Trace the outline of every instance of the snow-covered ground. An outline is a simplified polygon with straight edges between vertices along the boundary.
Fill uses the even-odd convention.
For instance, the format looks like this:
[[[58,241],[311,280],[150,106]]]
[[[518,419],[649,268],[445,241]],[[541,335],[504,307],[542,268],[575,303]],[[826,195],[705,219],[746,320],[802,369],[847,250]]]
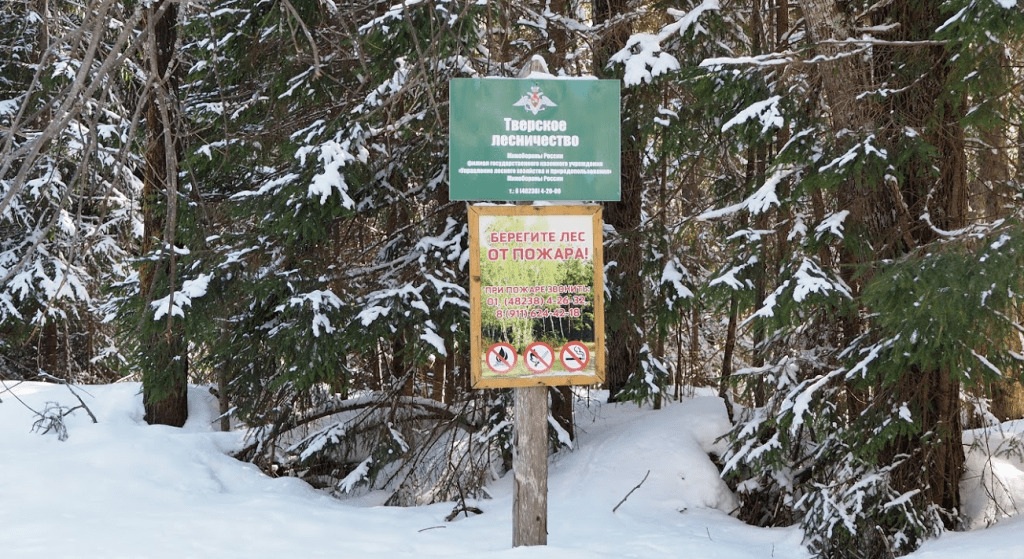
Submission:
[[[239,446],[242,434],[214,432],[215,401],[198,387],[190,393],[190,420],[183,429],[145,425],[138,384],[75,387],[99,422],[94,423],[83,408],[66,417],[67,440],[31,429],[36,418],[26,406],[41,412],[50,401],[71,408],[79,403],[65,385],[0,382],[0,557],[7,559],[100,558],[104,559],[450,557],[538,559],[635,558],[799,559],[809,557],[796,528],[766,529],[747,526],[726,514],[736,504],[707,455],[727,425],[721,400],[711,396],[693,398],[658,411],[640,410],[636,406],[592,403],[578,408],[578,449],[553,455],[549,476],[548,546],[511,548],[512,484],[509,475],[488,487],[493,499],[472,502],[485,513],[446,522],[452,503],[415,508],[382,507],[375,495],[348,501],[333,499],[295,479],[266,477],[254,466],[231,459],[227,453]],[[949,533],[928,543],[911,557],[922,559],[1024,559],[1024,519],[1009,516],[986,529],[983,520],[973,532]],[[1003,517],[982,488],[992,486],[1004,509],[1024,502],[1024,467],[1019,460],[999,458],[990,463],[1001,484],[974,476],[964,483],[965,507],[980,519]],[[1009,423],[992,445],[1020,436],[1024,426]],[[971,457],[974,465],[987,463],[980,457]]]

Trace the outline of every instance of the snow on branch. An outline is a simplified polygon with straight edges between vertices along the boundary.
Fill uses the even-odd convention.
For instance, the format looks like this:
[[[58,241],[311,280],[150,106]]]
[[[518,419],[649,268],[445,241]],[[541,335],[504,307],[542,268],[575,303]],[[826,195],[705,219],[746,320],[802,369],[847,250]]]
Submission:
[[[172,316],[184,317],[184,307],[191,306],[193,299],[202,297],[206,294],[208,285],[212,275],[202,274],[194,280],[184,280],[181,290],[176,291],[172,294],[151,303],[154,313],[153,321],[158,321],[169,313]]]
[[[394,4],[382,15],[357,28],[359,33],[368,33],[377,28],[386,33],[390,31],[389,23],[402,22],[405,10],[420,4],[424,3],[423,0],[406,0],[403,2]]]
[[[815,239],[821,239],[827,231],[839,238],[843,238],[843,223],[850,213],[849,210],[842,210],[842,211],[831,213],[827,216],[815,228]]]
[[[759,189],[742,202],[723,208],[707,211],[696,217],[700,221],[705,221],[724,218],[747,209],[752,215],[758,215],[767,211],[772,205],[779,206],[780,202],[776,194],[776,188],[782,181],[795,172],[793,168],[775,168],[773,173]]]
[[[709,58],[702,61],[698,66],[714,71],[721,71],[724,66],[739,66],[746,65],[767,67],[772,66],[791,64],[794,60],[793,56],[787,53],[768,53],[768,54],[753,56],[723,57]]]
[[[613,55],[610,60],[613,63],[619,63],[625,66],[623,84],[627,87],[639,84],[643,82],[650,83],[653,78],[674,70],[678,70],[680,66],[678,60],[672,55],[661,50],[661,41],[666,38],[664,34],[656,35],[641,33],[630,37],[625,47]]]
[[[308,303],[312,309],[313,317],[311,324],[313,335],[319,338],[322,328],[325,333],[330,334],[336,330],[328,317],[322,310],[329,307],[337,309],[342,307],[342,300],[330,290],[315,290],[290,298],[287,303],[278,307],[275,312],[281,312],[287,307],[302,307]]]
[[[791,289],[790,299],[798,304],[804,302],[809,295],[817,293],[825,297],[831,293],[837,293],[848,300],[854,298],[850,289],[840,278],[831,277],[812,260],[804,258],[791,278],[784,281],[771,293],[765,297],[763,305],[743,321],[744,325],[758,318],[769,318],[774,316],[779,297]]]
[[[659,283],[673,287],[678,298],[682,299],[686,299],[694,297],[693,292],[682,283],[686,276],[686,271],[678,261],[677,259],[673,258],[667,261]],[[668,303],[670,309],[673,307],[671,299]]]
[[[783,411],[791,410],[793,419],[790,429],[790,433],[796,433],[810,410],[812,401],[819,391],[837,377],[845,373],[845,369],[840,368],[815,378],[806,380],[798,387],[791,392],[787,402],[783,405]]]
[[[973,349],[969,352],[975,357],[987,368],[994,372],[997,378],[1002,378],[1003,374],[1001,370],[994,364],[985,357],[976,352]]]
[[[388,316],[394,305],[387,300],[407,301],[410,306],[429,313],[429,308],[423,300],[422,294],[425,284],[418,286],[407,284],[400,288],[386,289],[372,293],[366,297],[366,306],[358,313],[357,318],[364,327],[368,327],[376,321],[380,316]]]
[[[818,170],[823,173],[834,168],[840,168],[844,167],[857,159],[857,152],[862,149],[865,156],[868,155],[875,155],[885,161],[888,157],[887,149],[874,147],[871,142],[876,139],[874,134],[871,134],[862,142],[855,145],[842,155],[834,159]]]
[[[347,493],[351,491],[361,482],[367,479],[369,474],[370,468],[374,461],[372,456],[365,459],[351,472],[337,484],[337,489],[342,493]]]
[[[833,282],[828,276],[815,262],[805,258],[794,275],[797,281],[793,295],[794,302],[802,302],[810,293],[819,293],[824,294],[830,291],[836,291],[842,294],[846,299],[853,299],[853,295],[849,287],[837,279]]]
[[[320,145],[318,158],[323,164],[322,171],[314,176],[308,187],[308,193],[310,197],[319,196],[321,204],[325,204],[334,189],[337,190],[342,199],[342,206],[348,209],[354,209],[355,203],[348,194],[348,185],[339,169],[357,159],[349,151],[349,141],[341,143],[332,140]],[[296,157],[304,161],[307,150],[306,147],[297,153]],[[309,152],[316,148],[308,147]]]
[[[719,0],[704,0],[700,5],[688,12],[672,9],[668,9],[668,14],[676,18],[675,22],[663,28],[658,34],[640,33],[631,36],[624,47],[610,58],[610,62],[623,64],[625,68],[623,84],[627,87],[651,82],[654,78],[680,68],[678,60],[672,55],[662,50],[662,42],[670,39],[678,35],[682,36],[687,30],[692,30],[694,36],[707,32],[697,21],[705,12],[720,9]]]
[[[724,124],[722,128],[722,133],[727,131],[733,126],[757,119],[761,122],[762,126],[761,134],[765,134],[772,127],[781,129],[784,124],[784,120],[780,113],[778,106],[781,96],[773,96],[768,99],[754,103],[742,111]]]
[[[750,266],[752,266],[758,262],[757,255],[753,255],[744,263],[731,268],[720,276],[711,280],[707,285],[712,286],[720,284],[724,284],[735,290],[739,290],[751,287],[752,283],[748,280],[740,280],[737,275]]]
[[[688,12],[684,12],[670,8],[668,10],[669,15],[677,18],[676,22],[666,27],[664,32],[671,34],[677,33],[682,36],[689,29],[693,28],[693,36],[707,32],[699,23],[698,20],[705,12],[712,11],[716,11],[720,9],[720,4],[718,0],[703,0],[701,4]]]

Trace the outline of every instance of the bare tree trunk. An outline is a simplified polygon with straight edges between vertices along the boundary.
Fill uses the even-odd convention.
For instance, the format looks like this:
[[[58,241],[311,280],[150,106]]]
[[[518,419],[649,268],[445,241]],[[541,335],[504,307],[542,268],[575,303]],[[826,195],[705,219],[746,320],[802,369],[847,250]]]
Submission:
[[[606,262],[615,262],[608,270],[608,284],[612,286],[605,319],[608,330],[607,341],[606,386],[609,391],[609,401],[616,401],[618,393],[624,388],[630,377],[642,370],[640,350],[643,342],[641,333],[644,329],[643,313],[644,303],[642,276],[643,252],[639,229],[641,217],[642,185],[640,154],[636,145],[623,148],[622,175],[622,201],[605,204],[605,222],[615,228],[620,238],[606,249]],[[626,131],[624,138],[632,135]]]
[[[837,0],[798,0],[811,39],[815,42],[818,55],[827,57],[825,62],[818,62],[818,71],[831,111],[832,121],[834,130],[850,129],[854,130],[869,123],[869,117],[861,107],[863,102],[858,100],[858,94],[863,91],[868,82],[868,70],[859,56],[838,56],[852,47],[836,45],[829,41],[842,41],[850,37],[852,28],[847,16]]]
[[[640,351],[642,344],[644,297],[641,274],[642,268],[642,249],[640,232],[643,186],[640,132],[638,124],[627,117],[622,124],[621,137],[621,201],[606,203],[603,212],[605,223],[615,228],[619,238],[605,249],[605,262],[610,264],[606,283],[611,289],[611,296],[607,303],[606,319],[607,337],[606,386],[609,391],[609,401],[615,401],[631,376],[641,370]],[[627,43],[630,33],[629,23],[622,22],[611,25],[603,31],[595,47],[594,60],[595,73],[601,76],[610,57]],[[607,24],[630,9],[626,0],[592,0],[595,25]],[[622,98],[623,107],[628,107],[632,95],[640,94],[630,90]],[[624,109],[622,114],[629,115],[628,110]]]
[[[225,367],[221,367],[217,372],[218,392],[218,406],[220,417],[219,427],[221,431],[226,432],[231,430],[230,407],[229,384],[228,371]]]
[[[456,380],[456,369],[457,357],[455,344],[453,338],[448,338],[445,343],[447,354],[445,361],[445,374],[443,384],[443,403],[450,405],[455,401],[457,387]]]
[[[1008,123],[983,127],[979,132],[981,143],[977,157],[977,178],[972,183],[972,199],[980,199],[984,201],[981,219],[989,222],[1006,217],[1013,212],[1014,196],[1013,179],[1014,171],[1014,163],[1011,159],[1011,143]],[[1024,386],[1016,379],[1005,378],[994,382],[987,388],[991,393],[991,410],[993,415],[1002,421],[1024,418]],[[998,103],[998,114],[1007,114],[1007,104],[1004,98],[998,99],[985,99],[986,103]],[[1002,51],[995,63],[1005,67],[1010,67],[1010,62]],[[1019,346],[1014,335],[1007,343]],[[1024,155],[1018,152],[1018,163]],[[1019,134],[1019,138],[1024,138],[1024,134]]]
[[[439,402],[444,402],[444,382],[447,358],[440,355],[435,355],[435,359],[432,365],[431,372],[431,392],[430,397]],[[451,345],[446,342],[446,345]]]
[[[573,400],[573,393],[570,386],[559,386],[555,387],[550,387],[549,391],[551,400],[551,414],[553,418],[568,435],[571,440],[575,440]]]
[[[931,224],[917,218],[908,232],[917,246],[926,246],[940,238],[936,228],[948,231],[959,229],[967,225],[967,169],[964,133],[959,121],[965,110],[965,99],[952,99],[942,96],[947,78],[948,55],[941,46],[916,47],[916,51],[881,49],[875,53],[898,69],[905,67],[920,70],[906,77],[907,87],[890,99],[890,111],[900,111],[901,120],[894,117],[883,124],[882,137],[899,137],[907,126],[923,131],[925,139],[938,150],[934,157],[917,156],[904,163],[899,170],[904,179],[898,190],[910,208],[912,216],[930,215]],[[921,417],[921,433],[935,433],[935,441],[927,441],[911,435],[895,442],[891,450],[894,456],[904,451],[906,444],[924,451],[924,461],[910,460],[903,463],[895,475],[897,489],[908,491],[914,488],[927,487],[925,497],[953,515],[960,505],[959,484],[964,468],[960,415],[960,383],[947,369],[935,367],[928,370],[907,372],[905,385],[897,397],[908,403],[916,417]],[[940,1],[918,2],[910,0],[897,0],[885,9],[895,20],[903,23],[893,38],[902,41],[915,41],[929,38],[932,31],[945,20],[939,12]],[[947,529],[955,526],[955,517],[946,517]],[[938,167],[937,179],[932,173]]]
[[[144,254],[165,243],[173,244],[177,175],[176,84],[173,65],[177,35],[177,4],[168,0],[147,9],[146,24],[150,32],[148,55],[150,76],[147,115],[147,144],[143,196],[144,236],[141,248]],[[146,421],[151,424],[182,426],[187,418],[187,388],[188,374],[187,345],[172,314],[168,312],[167,327],[162,333],[154,334],[149,341],[153,354],[167,356],[166,362],[151,364],[143,376],[143,395]],[[146,262],[139,269],[141,295],[144,301],[151,300],[159,265],[171,280],[169,291],[174,292],[174,273],[175,251],[171,250],[160,262]]]
[[[726,339],[723,351],[723,358],[720,382],[719,387],[719,395],[723,400],[725,404],[726,410],[730,423],[734,423],[734,419],[730,393],[731,378],[733,369],[734,352],[736,344],[736,339],[738,316],[738,301],[737,296],[733,294],[730,300],[730,306]]]

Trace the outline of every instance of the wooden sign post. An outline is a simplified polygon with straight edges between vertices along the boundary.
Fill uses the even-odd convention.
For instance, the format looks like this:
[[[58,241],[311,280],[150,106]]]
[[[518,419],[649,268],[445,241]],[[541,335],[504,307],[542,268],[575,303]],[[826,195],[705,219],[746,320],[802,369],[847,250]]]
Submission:
[[[603,262],[600,206],[515,206],[473,206],[469,208],[472,383],[476,388],[514,388],[514,425],[513,468],[514,472],[513,547],[547,544],[548,420],[548,386],[593,384],[604,381]]]
[[[513,546],[547,545],[548,444],[547,439],[548,393],[546,385],[514,388],[514,403],[515,409],[514,426],[515,432],[513,454],[514,486],[513,515]]]
[[[547,544],[548,422],[548,386],[597,384],[604,381],[604,306],[602,224],[599,205],[529,206],[469,206],[470,265],[471,371],[473,388],[514,388],[514,465],[513,547]],[[558,201],[620,200],[619,87],[618,80],[528,79],[457,79],[450,82],[449,198],[453,200]]]

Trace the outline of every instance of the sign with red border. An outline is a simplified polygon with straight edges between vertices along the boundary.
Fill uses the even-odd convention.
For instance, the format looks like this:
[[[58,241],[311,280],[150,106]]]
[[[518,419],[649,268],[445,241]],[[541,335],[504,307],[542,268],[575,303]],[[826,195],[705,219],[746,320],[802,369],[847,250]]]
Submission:
[[[486,361],[489,368],[496,373],[501,374],[505,374],[511,372],[515,365],[517,358],[515,348],[509,344],[505,343],[496,343],[489,348],[486,355]]]
[[[549,344],[539,341],[531,344],[527,347],[524,353],[524,365],[531,371],[538,374],[548,371],[554,363],[555,359],[555,352]]]
[[[563,346],[560,353],[560,361],[567,370],[574,371],[584,370],[590,361],[590,352],[586,345],[578,341],[570,341]]]

